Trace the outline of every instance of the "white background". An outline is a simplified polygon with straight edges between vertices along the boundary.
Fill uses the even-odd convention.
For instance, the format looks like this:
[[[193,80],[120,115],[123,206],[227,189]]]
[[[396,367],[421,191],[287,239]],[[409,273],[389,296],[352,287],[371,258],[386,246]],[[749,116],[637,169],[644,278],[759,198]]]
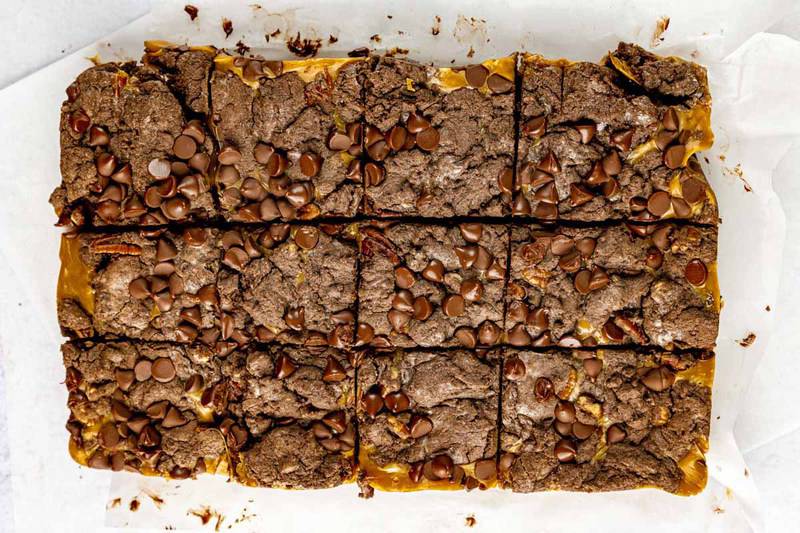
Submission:
[[[766,523],[770,531],[796,531],[800,522],[800,429],[800,412],[793,394],[800,376],[800,336],[797,331],[800,319],[800,240],[794,237],[800,233],[800,177],[796,171],[792,180],[776,181],[773,185],[781,200],[786,214],[787,239],[782,268],[780,298],[770,306],[779,320],[766,356],[755,374],[736,427],[736,437],[760,492],[766,511]],[[0,71],[0,89],[106,35],[147,12],[151,3],[143,0],[86,1],[0,0],[0,50],[4,51]],[[9,493],[7,430],[4,420],[6,409],[21,407],[5,405],[5,388],[0,365],[0,531],[13,531],[14,516]],[[800,39],[800,2],[794,13],[777,24],[763,30]],[[800,170],[800,147],[795,147],[794,155],[782,164]],[[0,157],[13,158],[0,145]],[[42,502],[42,511],[47,513],[47,502]],[[746,260],[748,251],[742,250],[742,260]],[[179,10],[184,3],[176,2],[174,7]],[[1,180],[14,179],[14,176],[4,175]],[[0,337],[0,358],[4,355]],[[11,300],[2,305],[18,305]],[[0,210],[7,199],[0,199]],[[4,127],[0,116],[0,130]]]

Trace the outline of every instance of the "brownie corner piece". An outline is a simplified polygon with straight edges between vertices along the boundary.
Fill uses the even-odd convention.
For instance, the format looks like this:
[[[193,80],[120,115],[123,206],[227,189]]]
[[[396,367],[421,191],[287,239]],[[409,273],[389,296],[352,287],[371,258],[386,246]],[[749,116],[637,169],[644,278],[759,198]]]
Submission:
[[[187,116],[169,84],[148,67],[132,64],[108,63],[86,69],[67,90],[67,100],[62,104],[60,127],[61,159],[61,182],[49,199],[58,213],[60,225],[153,225],[210,219],[216,215],[216,207],[212,197],[210,172],[214,148],[204,122]]]
[[[546,352],[508,351],[504,365],[503,406],[499,468],[503,483],[516,492],[555,490],[603,491],[653,487],[680,494],[695,494],[705,486],[706,472],[703,453],[707,450],[714,360],[710,352],[699,355],[649,352],[643,353],[620,349],[604,349],[597,351]]]
[[[562,226],[547,228],[535,225],[513,227],[512,234],[510,282],[506,292],[508,302],[505,324],[508,343],[518,347],[556,344],[567,347],[628,344],[674,348],[713,349],[718,332],[720,299],[716,274],[717,228],[662,223],[658,225],[615,224],[607,226],[582,228]]]
[[[361,81],[367,66],[364,58],[326,59],[311,59],[295,61],[270,61],[222,54],[216,58],[211,78],[214,131],[221,146],[216,180],[222,213],[226,219],[237,221],[307,220],[321,216],[354,217],[362,198],[361,136],[363,109]]]
[[[467,350],[436,352],[414,349],[391,354],[373,353],[363,358],[358,374],[359,392],[358,415],[359,419],[361,484],[382,490],[417,490],[433,488],[473,488],[493,486],[496,481],[496,465],[499,370],[496,357]]]
[[[718,223],[716,202],[694,154],[711,146],[713,139],[710,122],[710,99],[702,67],[674,58],[662,58],[642,51],[635,63],[638,74],[626,66],[621,54],[632,61],[632,45],[623,44],[609,56],[607,64],[546,62],[562,69],[560,106],[546,105],[552,92],[539,81],[541,68],[532,69],[523,61],[522,80],[522,104],[516,189],[521,190],[514,198],[514,214],[549,220],[559,219],[596,222],[612,219],[651,221],[668,218],[678,218],[706,224]],[[661,94],[671,84],[674,95]]]
[[[514,56],[459,68],[434,68],[400,58],[384,56],[374,62],[374,68],[366,74],[364,143],[367,159],[364,175],[366,213],[381,216],[414,215],[438,218],[474,215],[500,216],[509,212],[514,151]]]
[[[361,262],[359,284],[359,308],[358,343],[375,347],[490,347],[500,341],[503,322],[503,293],[506,270],[508,227],[501,225],[473,223],[464,223],[458,226],[446,225],[393,223],[386,225],[362,225],[359,230]]]
[[[352,343],[355,318],[357,258],[355,225],[327,224],[316,226],[277,223],[264,227],[239,227],[222,232],[217,243],[222,259],[218,285],[222,325],[237,338],[255,339],[265,342],[345,347]]]

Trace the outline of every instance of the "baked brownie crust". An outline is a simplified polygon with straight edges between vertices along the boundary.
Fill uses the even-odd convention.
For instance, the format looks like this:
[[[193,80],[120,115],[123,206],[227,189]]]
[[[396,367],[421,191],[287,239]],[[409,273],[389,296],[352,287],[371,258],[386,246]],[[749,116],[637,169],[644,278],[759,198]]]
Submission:
[[[97,225],[165,224],[169,222],[210,219],[217,211],[210,192],[210,172],[213,161],[213,145],[203,122],[187,115],[175,94],[156,69],[132,64],[108,63],[85,70],[68,89],[68,100],[62,105],[60,127],[62,184],[52,193],[51,200],[63,225],[79,226],[90,223]]]
[[[505,225],[469,224],[450,225],[394,224],[385,227],[367,226],[361,228],[361,264],[359,294],[359,317],[358,342],[376,347],[447,346],[489,346],[499,342],[503,323],[503,289],[506,265],[508,234]]]
[[[319,216],[354,216],[362,196],[360,166],[356,159],[360,154],[360,123],[363,113],[360,78],[367,67],[365,61],[356,59],[273,62],[220,55],[217,59],[211,82],[214,130],[221,147],[217,181],[223,215],[230,220],[259,221],[309,219]]]
[[[713,349],[717,335],[720,305],[716,274],[716,229],[671,224],[656,226],[615,225],[599,228],[580,228],[560,227],[545,230],[537,226],[515,226],[512,230],[511,268],[506,323],[508,343],[517,346],[546,346],[552,343],[568,347],[614,344],[655,345],[665,347]]]
[[[637,353],[630,350],[605,349],[592,352],[583,351],[538,353],[513,350],[507,351],[504,368],[500,471],[505,483],[516,492],[559,490],[601,491],[656,487],[672,492],[694,492],[705,484],[705,463],[691,464],[686,460],[707,447],[711,402],[710,384],[713,378],[713,358],[708,354]],[[699,472],[698,479],[689,478]]]
[[[218,331],[216,285],[220,259],[217,246],[218,230],[205,228],[187,228],[183,231],[129,232],[112,234],[82,233],[75,237],[62,237],[62,262],[58,299],[59,322],[64,333],[74,339],[98,336],[124,337],[130,339],[193,342],[202,334],[214,329]]]
[[[412,215],[440,218],[463,215],[499,216],[506,213],[510,194],[511,172],[514,150],[514,129],[513,58],[500,59],[460,69],[439,69],[392,57],[381,57],[367,75],[365,83],[365,141],[366,155],[373,171],[365,174],[365,211],[379,216]]]
[[[274,224],[266,228],[247,228],[233,229],[222,233],[218,242],[222,263],[218,286],[223,320],[242,338],[256,338],[264,342],[277,340],[282,343],[344,347],[352,343],[356,296],[356,264],[355,227],[338,225],[306,226],[291,226],[284,224]]]
[[[612,219],[652,221],[665,218],[682,218],[708,224],[717,224],[716,200],[693,154],[709,147],[713,139],[710,127],[710,100],[705,72],[701,67],[675,58],[658,58],[633,45],[623,45],[607,58],[606,64],[554,62],[530,55],[523,57],[521,70],[522,82],[520,129],[516,188],[522,191],[514,199],[514,214],[549,220],[559,219],[596,222]],[[554,92],[559,79],[560,92]]]
[[[499,378],[497,365],[469,351],[431,352],[416,350],[399,352],[394,355],[367,355],[359,369],[359,427],[362,468],[367,471],[361,482],[388,489],[424,488],[431,483],[465,485],[475,489],[478,480],[485,484],[493,482],[497,439],[497,423]]]

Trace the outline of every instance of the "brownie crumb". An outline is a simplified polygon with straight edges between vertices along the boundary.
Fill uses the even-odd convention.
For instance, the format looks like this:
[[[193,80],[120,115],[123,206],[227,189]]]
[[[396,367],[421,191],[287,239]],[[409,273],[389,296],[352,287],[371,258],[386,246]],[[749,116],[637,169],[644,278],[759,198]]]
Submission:
[[[192,21],[193,21],[197,18],[199,10],[196,6],[189,4],[187,4],[184,8],[184,10],[189,16]]]
[[[233,25],[232,21],[226,18],[223,18],[222,23],[222,28],[225,33],[226,37],[226,39],[230,36],[233,31]]]
[[[746,337],[739,341],[738,342],[741,346],[746,348],[750,346],[754,343],[756,339],[756,335],[755,334],[751,332]]]
[[[299,57],[315,57],[321,46],[321,39],[313,39],[301,38],[299,31],[296,36],[287,40],[286,43],[288,50]]]

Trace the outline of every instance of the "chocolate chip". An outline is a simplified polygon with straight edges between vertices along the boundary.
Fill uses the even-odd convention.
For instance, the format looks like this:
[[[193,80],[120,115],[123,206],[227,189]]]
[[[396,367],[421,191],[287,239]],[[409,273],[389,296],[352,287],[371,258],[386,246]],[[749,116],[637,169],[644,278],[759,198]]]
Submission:
[[[682,166],[686,151],[685,146],[680,144],[671,146],[664,151],[663,156],[663,161],[665,166],[670,169],[676,169]]]
[[[662,191],[658,191],[649,196],[647,203],[647,210],[655,216],[660,217],[667,213],[671,206],[671,198],[668,192]]]
[[[288,200],[291,205],[297,208],[302,207],[311,202],[314,196],[314,186],[312,182],[308,181],[293,183],[288,189],[285,196],[286,200]]]
[[[383,399],[385,405],[388,410],[396,414],[408,410],[410,403],[408,396],[403,391],[394,391],[385,395]]]
[[[305,250],[311,250],[316,246],[319,240],[319,231],[317,228],[309,226],[302,226],[297,229],[294,236],[294,242],[301,248]]]
[[[385,172],[383,168],[379,165],[373,162],[369,162],[364,165],[364,173],[366,180],[365,182],[367,186],[376,186],[381,184],[384,180],[385,176]]]
[[[625,131],[616,132],[610,136],[611,143],[617,148],[622,151],[626,151],[630,150],[633,138],[633,130],[623,130]]]
[[[581,139],[581,144],[588,144],[593,138],[597,131],[597,126],[593,123],[588,123],[584,124],[579,124],[575,125],[575,129],[579,132]]]
[[[362,396],[361,401],[361,405],[364,411],[371,416],[375,416],[384,406],[384,401],[380,391],[379,385],[372,385]]]
[[[622,163],[619,156],[618,152],[612,151],[602,159],[602,167],[606,175],[610,176],[614,176],[618,175],[621,171],[622,167]]]
[[[149,284],[145,278],[136,278],[130,282],[128,287],[130,296],[135,299],[140,300],[144,299],[150,296]]]
[[[437,283],[441,283],[444,278],[444,273],[445,271],[443,263],[437,259],[433,259],[423,270],[421,274],[423,278],[431,282]]]
[[[220,164],[225,165],[232,165],[238,163],[241,159],[241,152],[232,146],[228,145],[222,147],[219,152],[217,158]]]
[[[703,286],[707,280],[708,272],[707,268],[704,262],[699,259],[693,259],[686,265],[684,274],[689,283],[695,286]]]
[[[349,136],[344,133],[333,130],[328,138],[327,143],[328,148],[333,151],[345,151],[351,146],[352,142]]]
[[[577,439],[581,440],[585,440],[593,434],[596,429],[596,425],[584,424],[578,421],[577,421],[572,424],[572,433]]]
[[[660,268],[663,262],[663,254],[657,247],[653,246],[648,248],[646,255],[645,263],[649,268],[656,269]]]
[[[474,469],[475,477],[480,480],[484,481],[489,480],[495,477],[496,473],[496,465],[494,459],[481,459],[476,462]]]
[[[81,134],[85,132],[89,128],[91,121],[88,115],[84,111],[79,109],[73,112],[70,116],[68,120],[70,128],[76,133]]]
[[[704,183],[697,179],[693,178],[689,178],[681,183],[683,198],[691,204],[694,204],[704,200],[706,197],[706,187]]]
[[[620,343],[624,338],[624,331],[617,326],[612,317],[603,325],[602,332],[610,341]]]
[[[506,379],[513,381],[521,380],[526,374],[526,366],[522,360],[515,356],[511,356],[505,360],[503,367],[503,372]]]
[[[545,116],[538,116],[530,119],[523,124],[522,129],[522,133],[532,138],[540,138],[546,133],[547,121]]]
[[[472,328],[466,326],[462,326],[455,329],[454,336],[459,343],[463,346],[470,349],[475,347],[477,343],[477,336],[475,332]]]
[[[413,315],[414,319],[421,321],[427,320],[431,315],[433,311],[432,305],[428,299],[424,296],[419,296],[414,299],[413,304]]]
[[[500,171],[497,177],[498,186],[501,192],[507,194],[512,194],[514,189],[513,182],[513,170],[507,167],[503,167]]]
[[[287,309],[284,316],[284,320],[288,327],[294,330],[299,331],[304,328],[305,320],[305,314],[304,307],[296,307],[292,306]]]
[[[277,379],[284,379],[292,375],[297,370],[297,366],[290,356],[282,354],[275,360],[274,373],[274,377]]]
[[[410,434],[413,439],[418,439],[430,433],[433,428],[433,422],[428,418],[424,416],[415,414],[411,417],[409,425]]]
[[[400,311],[396,309],[391,309],[387,314],[388,321],[393,329],[398,332],[402,332],[404,327],[409,323],[411,319],[411,315],[407,313]]]
[[[181,426],[187,423],[188,419],[177,408],[170,406],[165,415],[161,423],[162,427],[167,428],[173,428]]]
[[[531,207],[529,202],[526,197],[522,194],[517,194],[514,198],[512,204],[512,214],[518,216],[525,216],[531,214]]]
[[[554,415],[556,419],[562,422],[567,423],[571,423],[575,422],[576,418],[576,412],[573,404],[569,401],[561,400],[556,405],[554,409]]]
[[[683,198],[677,197],[671,197],[672,208],[674,213],[676,217],[681,218],[688,218],[691,214],[691,207]]]
[[[110,141],[110,137],[105,129],[97,125],[93,125],[89,130],[89,137],[88,144],[93,147],[98,146],[103,146],[108,145]]]
[[[490,90],[491,91],[496,94],[500,94],[508,92],[513,89],[513,81],[508,79],[497,73],[492,73],[488,78],[486,82],[487,85]]]
[[[180,135],[174,141],[172,149],[174,154],[180,159],[187,160],[191,158],[197,151],[197,144],[194,138],[187,135]]]
[[[476,279],[462,280],[460,287],[460,293],[464,300],[471,303],[477,302],[481,300],[484,291],[482,283]]]
[[[115,369],[115,379],[117,383],[119,388],[124,391],[127,391],[133,383],[135,378],[134,372],[130,370],[119,369]]]
[[[285,171],[288,166],[288,161],[285,155],[279,152],[274,152],[266,164],[266,170],[268,175],[273,178],[281,176]]]
[[[439,131],[431,127],[416,134],[416,145],[423,150],[430,152],[438,147],[440,140]]]
[[[549,400],[553,396],[554,392],[554,386],[551,380],[544,377],[540,377],[536,379],[534,386],[534,394],[538,402],[543,402]]]
[[[462,315],[465,310],[465,300],[461,295],[452,294],[445,296],[442,302],[442,310],[445,315],[449,317],[457,317]]]
[[[395,151],[399,151],[402,150],[407,140],[408,132],[404,126],[396,125],[390,129],[386,137],[386,141],[391,149]]]
[[[501,333],[500,327],[490,320],[486,320],[478,327],[478,340],[482,346],[490,346],[494,344],[499,340]]]
[[[586,203],[592,200],[594,196],[586,187],[581,184],[572,183],[570,186],[570,202],[573,207],[577,207]]]
[[[670,107],[664,113],[661,120],[663,127],[667,130],[671,131],[675,131],[679,129],[679,119],[675,109]]]
[[[622,441],[626,438],[627,434],[623,428],[620,424],[613,424],[608,427],[606,434],[606,442],[609,444],[614,444]]]
[[[167,202],[161,204],[160,208],[164,215],[169,219],[174,221],[184,219],[189,214],[190,208],[189,200],[181,196],[177,196],[167,200]]]
[[[420,115],[415,113],[411,113],[408,117],[406,121],[406,125],[409,132],[413,134],[417,134],[432,127],[427,119]]]
[[[300,156],[299,161],[300,170],[303,175],[309,177],[313,177],[317,175],[321,168],[323,160],[318,154],[307,152]]]
[[[448,479],[452,476],[454,466],[452,459],[446,455],[438,455],[428,462],[423,469],[423,474],[429,479],[433,481]]]
[[[482,87],[486,81],[490,71],[482,65],[470,65],[465,70],[465,78],[469,86],[476,88]]]
[[[374,337],[374,328],[368,324],[363,323],[359,323],[357,327],[357,345],[362,345],[370,343]]]
[[[137,362],[134,367],[134,371],[137,381],[145,381],[149,379],[152,375],[151,368],[152,370],[152,365],[151,361],[146,359],[142,359]]]
[[[169,160],[161,158],[157,158],[150,161],[148,165],[148,171],[150,175],[157,179],[165,179],[170,176],[171,170],[171,165]]]
[[[531,337],[526,330],[523,324],[517,324],[508,331],[508,340],[509,344],[519,347],[530,345],[531,341]]]
[[[346,415],[343,411],[336,411],[327,414],[322,418],[323,423],[333,430],[336,434],[342,433],[346,430],[347,426],[347,422]]]
[[[675,374],[667,368],[663,366],[659,366],[651,369],[640,378],[643,385],[649,389],[657,392],[661,392],[671,387],[675,381]]]
[[[155,359],[152,363],[151,370],[152,376],[155,380],[163,383],[170,382],[176,376],[176,370],[170,358],[163,357]]]

